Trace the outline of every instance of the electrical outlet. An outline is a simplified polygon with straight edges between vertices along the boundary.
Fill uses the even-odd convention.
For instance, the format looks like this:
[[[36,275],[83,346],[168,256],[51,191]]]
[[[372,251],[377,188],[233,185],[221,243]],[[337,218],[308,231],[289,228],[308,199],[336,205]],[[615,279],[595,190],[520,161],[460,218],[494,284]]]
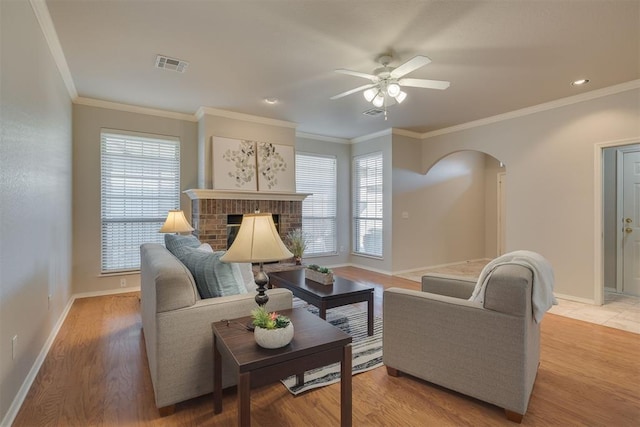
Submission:
[[[12,360],[14,360],[16,355],[17,351],[18,335],[14,335],[11,340],[12,346]]]
[[[48,296],[48,310],[50,310],[52,296],[50,293]]]
[[[120,285],[122,288],[126,287],[126,280],[125,278],[121,278],[120,281]]]

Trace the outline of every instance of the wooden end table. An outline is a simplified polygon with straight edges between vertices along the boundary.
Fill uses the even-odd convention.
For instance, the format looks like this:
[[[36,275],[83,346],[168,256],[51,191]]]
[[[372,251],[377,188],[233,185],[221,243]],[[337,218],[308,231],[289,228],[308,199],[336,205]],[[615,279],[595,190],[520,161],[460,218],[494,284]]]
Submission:
[[[291,343],[281,349],[265,349],[258,346],[252,333],[244,328],[251,318],[246,317],[229,321],[213,322],[212,327],[213,334],[214,384],[214,414],[222,413],[222,357],[229,359],[236,368],[238,401],[238,426],[250,426],[251,421],[250,410],[250,389],[278,381],[296,374],[298,384],[303,384],[305,371],[338,362],[341,362],[341,426],[352,426],[352,338],[338,328],[313,315],[303,308],[278,311],[290,318],[294,327],[294,337]]]
[[[373,306],[374,288],[340,277],[334,276],[334,283],[331,285],[326,285],[306,279],[304,270],[295,270],[291,271],[284,271],[269,273],[270,285],[281,288],[289,289],[295,296],[315,306],[319,309],[319,317],[326,320],[326,313],[327,309],[360,302],[368,302],[368,335],[372,336],[374,331],[373,314],[374,310]]]

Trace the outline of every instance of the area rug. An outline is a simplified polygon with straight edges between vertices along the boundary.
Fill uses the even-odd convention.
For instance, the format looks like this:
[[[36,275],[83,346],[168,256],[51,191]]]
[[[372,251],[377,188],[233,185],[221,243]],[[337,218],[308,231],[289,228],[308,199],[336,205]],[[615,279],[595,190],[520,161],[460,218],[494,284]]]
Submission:
[[[331,309],[327,311],[327,321],[339,328],[352,337],[352,374],[354,375],[382,366],[382,319],[374,316],[374,335],[368,336],[367,332],[367,312],[352,306],[344,306]],[[282,381],[289,391],[295,395],[317,388],[332,384],[340,381],[340,362],[324,367],[306,371],[304,375],[304,385],[296,386],[296,377],[292,376]],[[293,307],[305,306],[311,312],[317,316],[319,310],[311,305],[307,305],[303,302],[297,301],[295,297]]]

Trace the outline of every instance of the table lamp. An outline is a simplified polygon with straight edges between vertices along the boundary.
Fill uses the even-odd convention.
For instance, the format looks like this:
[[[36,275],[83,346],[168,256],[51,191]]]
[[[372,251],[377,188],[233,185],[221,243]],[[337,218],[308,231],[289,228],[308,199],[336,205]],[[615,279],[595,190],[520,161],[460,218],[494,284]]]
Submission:
[[[158,232],[161,233],[176,233],[176,234],[193,231],[194,229],[187,221],[182,210],[170,210],[164,223],[162,227]]]
[[[263,268],[263,262],[277,261],[294,257],[283,243],[275,227],[271,213],[257,213],[244,215],[237,235],[232,245],[220,259],[224,262],[244,262],[259,263],[259,271],[255,276],[258,294],[254,297],[256,302],[259,306],[264,306],[269,299],[265,292],[269,279]]]

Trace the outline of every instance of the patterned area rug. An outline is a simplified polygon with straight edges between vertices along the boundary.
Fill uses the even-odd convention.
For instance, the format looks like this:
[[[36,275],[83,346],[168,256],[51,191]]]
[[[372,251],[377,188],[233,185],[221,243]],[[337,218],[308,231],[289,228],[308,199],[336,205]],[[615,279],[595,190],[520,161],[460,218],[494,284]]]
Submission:
[[[327,321],[352,336],[352,356],[353,360],[352,369],[353,375],[382,366],[382,319],[374,316],[374,336],[367,336],[367,313],[347,304],[347,306],[339,307],[327,311]],[[296,386],[296,377],[292,376],[282,381],[289,391],[295,395],[317,388],[332,384],[340,381],[340,364],[336,363],[322,368],[306,371],[304,376],[305,382],[302,386]],[[308,305],[294,297],[293,307],[303,306],[316,315],[318,314],[318,309],[312,305]]]

